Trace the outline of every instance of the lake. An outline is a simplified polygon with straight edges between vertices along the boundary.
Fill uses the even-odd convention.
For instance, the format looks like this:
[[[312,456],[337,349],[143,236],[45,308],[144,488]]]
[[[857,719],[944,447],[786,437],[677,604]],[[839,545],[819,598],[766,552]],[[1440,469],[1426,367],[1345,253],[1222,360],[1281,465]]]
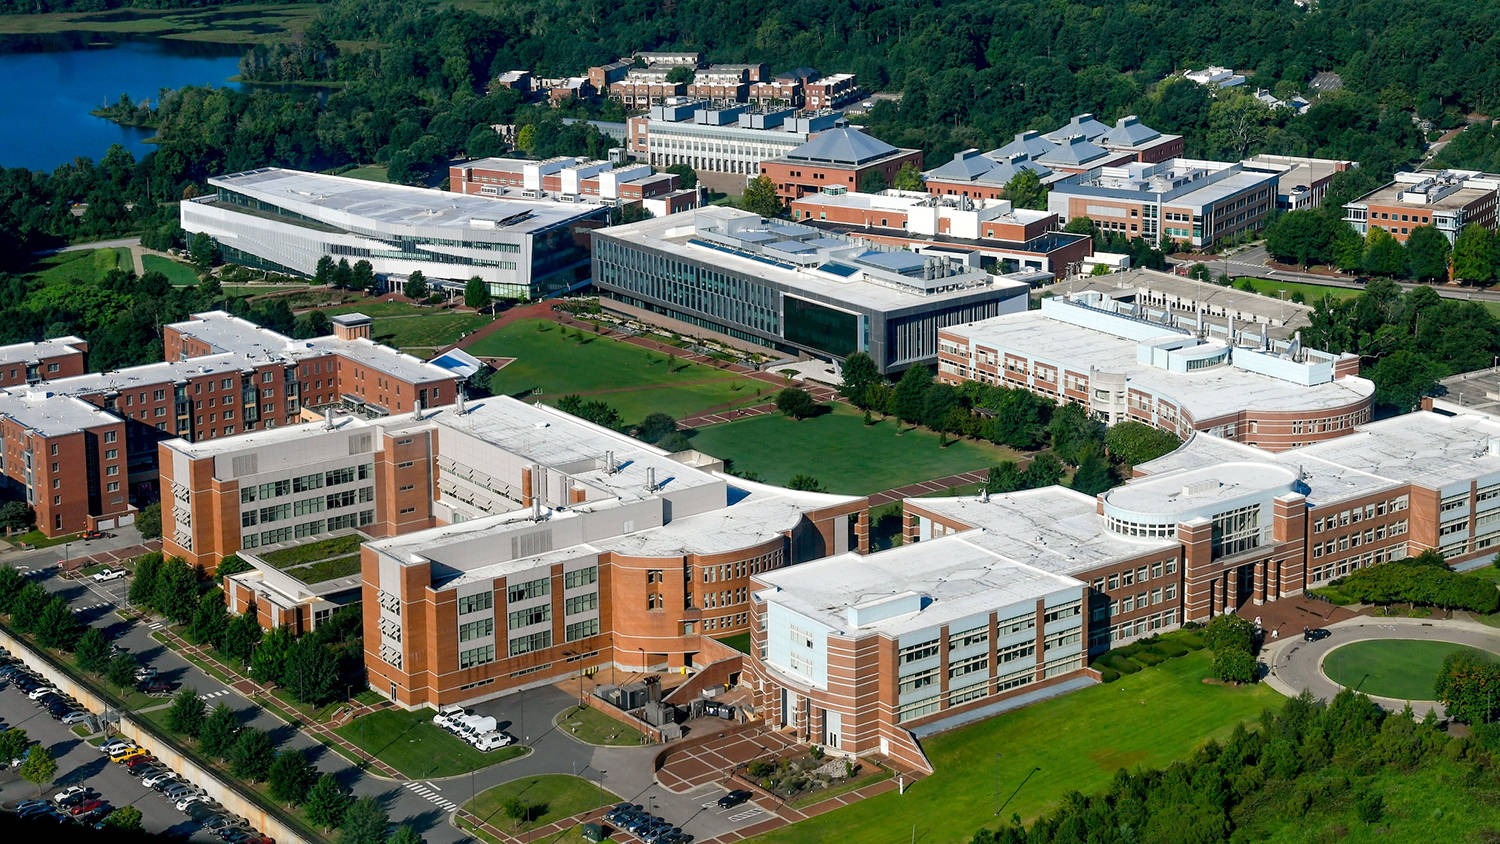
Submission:
[[[28,52],[0,52],[0,145],[0,167],[23,167],[48,171],[81,155],[99,161],[112,143],[122,143],[140,159],[152,146],[143,142],[152,130],[122,127],[88,113],[94,108],[117,101],[122,93],[137,101],[144,98],[156,101],[159,89],[196,85],[224,86],[237,73],[242,48],[142,40],[90,48],[75,44],[71,48]],[[0,50],[13,49],[15,45],[0,41]]]

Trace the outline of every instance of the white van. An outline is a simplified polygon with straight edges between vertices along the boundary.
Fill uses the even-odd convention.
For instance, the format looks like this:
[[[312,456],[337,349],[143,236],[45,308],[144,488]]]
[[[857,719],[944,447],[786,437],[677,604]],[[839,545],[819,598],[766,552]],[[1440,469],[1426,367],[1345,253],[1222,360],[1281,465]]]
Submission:
[[[463,717],[466,713],[462,706],[450,705],[439,709],[437,714],[432,719],[433,723],[446,729],[451,729],[454,719]]]
[[[476,749],[485,752],[508,746],[514,743],[514,738],[506,733],[498,732],[490,732],[478,736],[472,743]]]

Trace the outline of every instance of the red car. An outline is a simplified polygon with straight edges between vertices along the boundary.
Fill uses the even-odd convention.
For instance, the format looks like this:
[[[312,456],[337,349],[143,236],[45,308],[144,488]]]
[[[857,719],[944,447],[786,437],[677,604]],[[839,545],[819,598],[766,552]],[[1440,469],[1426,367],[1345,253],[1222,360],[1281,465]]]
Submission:
[[[98,808],[103,805],[103,801],[99,799],[95,798],[84,801],[70,809],[70,813],[75,816],[90,812]]]
[[[113,537],[112,534],[104,531],[96,530],[90,530],[83,532],[82,537],[85,540],[90,540]]]
[[[156,762],[155,757],[148,753],[138,755],[126,760],[124,764],[127,769],[133,769],[139,765],[144,765]]]

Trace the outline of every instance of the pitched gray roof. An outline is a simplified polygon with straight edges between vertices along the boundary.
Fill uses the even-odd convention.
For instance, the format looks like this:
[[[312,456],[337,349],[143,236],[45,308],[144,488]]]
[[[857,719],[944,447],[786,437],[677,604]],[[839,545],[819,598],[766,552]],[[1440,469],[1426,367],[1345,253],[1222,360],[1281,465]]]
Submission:
[[[1044,138],[1037,132],[1033,130],[1016,134],[1013,141],[985,154],[988,157],[998,160],[1020,153],[1026,154],[1032,159],[1037,159],[1057,149],[1057,144]]]
[[[1085,113],[1072,117],[1068,124],[1046,135],[1048,139],[1060,143],[1072,135],[1082,135],[1091,141],[1098,138],[1108,131],[1110,127],[1095,119],[1091,113]]]
[[[1052,173],[1049,169],[1031,160],[1023,154],[1010,155],[998,160],[990,153],[979,155],[975,150],[967,150],[955,155],[953,160],[923,174],[925,179],[943,182],[966,183],[979,183],[1003,187],[1018,171],[1029,170],[1044,178]]]
[[[896,147],[869,136],[855,128],[846,126],[825,131],[788,153],[785,157],[793,160],[835,164],[856,165],[879,159],[898,151]]]
[[[1112,146],[1132,147],[1160,137],[1160,132],[1140,122],[1136,116],[1132,115],[1119,119],[1116,125],[1102,136],[1102,143]]]
[[[1108,154],[1106,150],[1081,136],[1074,136],[1069,138],[1053,152],[1041,158],[1041,163],[1049,165],[1055,164],[1065,166],[1074,166],[1081,165]]]

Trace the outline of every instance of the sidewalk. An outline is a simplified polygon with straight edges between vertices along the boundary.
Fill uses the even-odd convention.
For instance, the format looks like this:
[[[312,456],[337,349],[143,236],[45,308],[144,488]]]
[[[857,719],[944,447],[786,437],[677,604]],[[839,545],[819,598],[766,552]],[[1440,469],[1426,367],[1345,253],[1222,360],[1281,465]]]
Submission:
[[[305,715],[273,695],[268,688],[254,681],[235,668],[219,660],[210,649],[190,643],[180,637],[166,625],[157,631],[166,645],[186,658],[191,657],[210,665],[227,677],[229,686],[242,695],[296,727],[298,731],[323,744],[336,746],[345,756],[356,760],[368,773],[392,780],[407,780],[405,776],[391,766],[368,753],[335,733],[331,724],[311,723]],[[354,704],[349,719],[391,707],[388,700],[374,706]]]

